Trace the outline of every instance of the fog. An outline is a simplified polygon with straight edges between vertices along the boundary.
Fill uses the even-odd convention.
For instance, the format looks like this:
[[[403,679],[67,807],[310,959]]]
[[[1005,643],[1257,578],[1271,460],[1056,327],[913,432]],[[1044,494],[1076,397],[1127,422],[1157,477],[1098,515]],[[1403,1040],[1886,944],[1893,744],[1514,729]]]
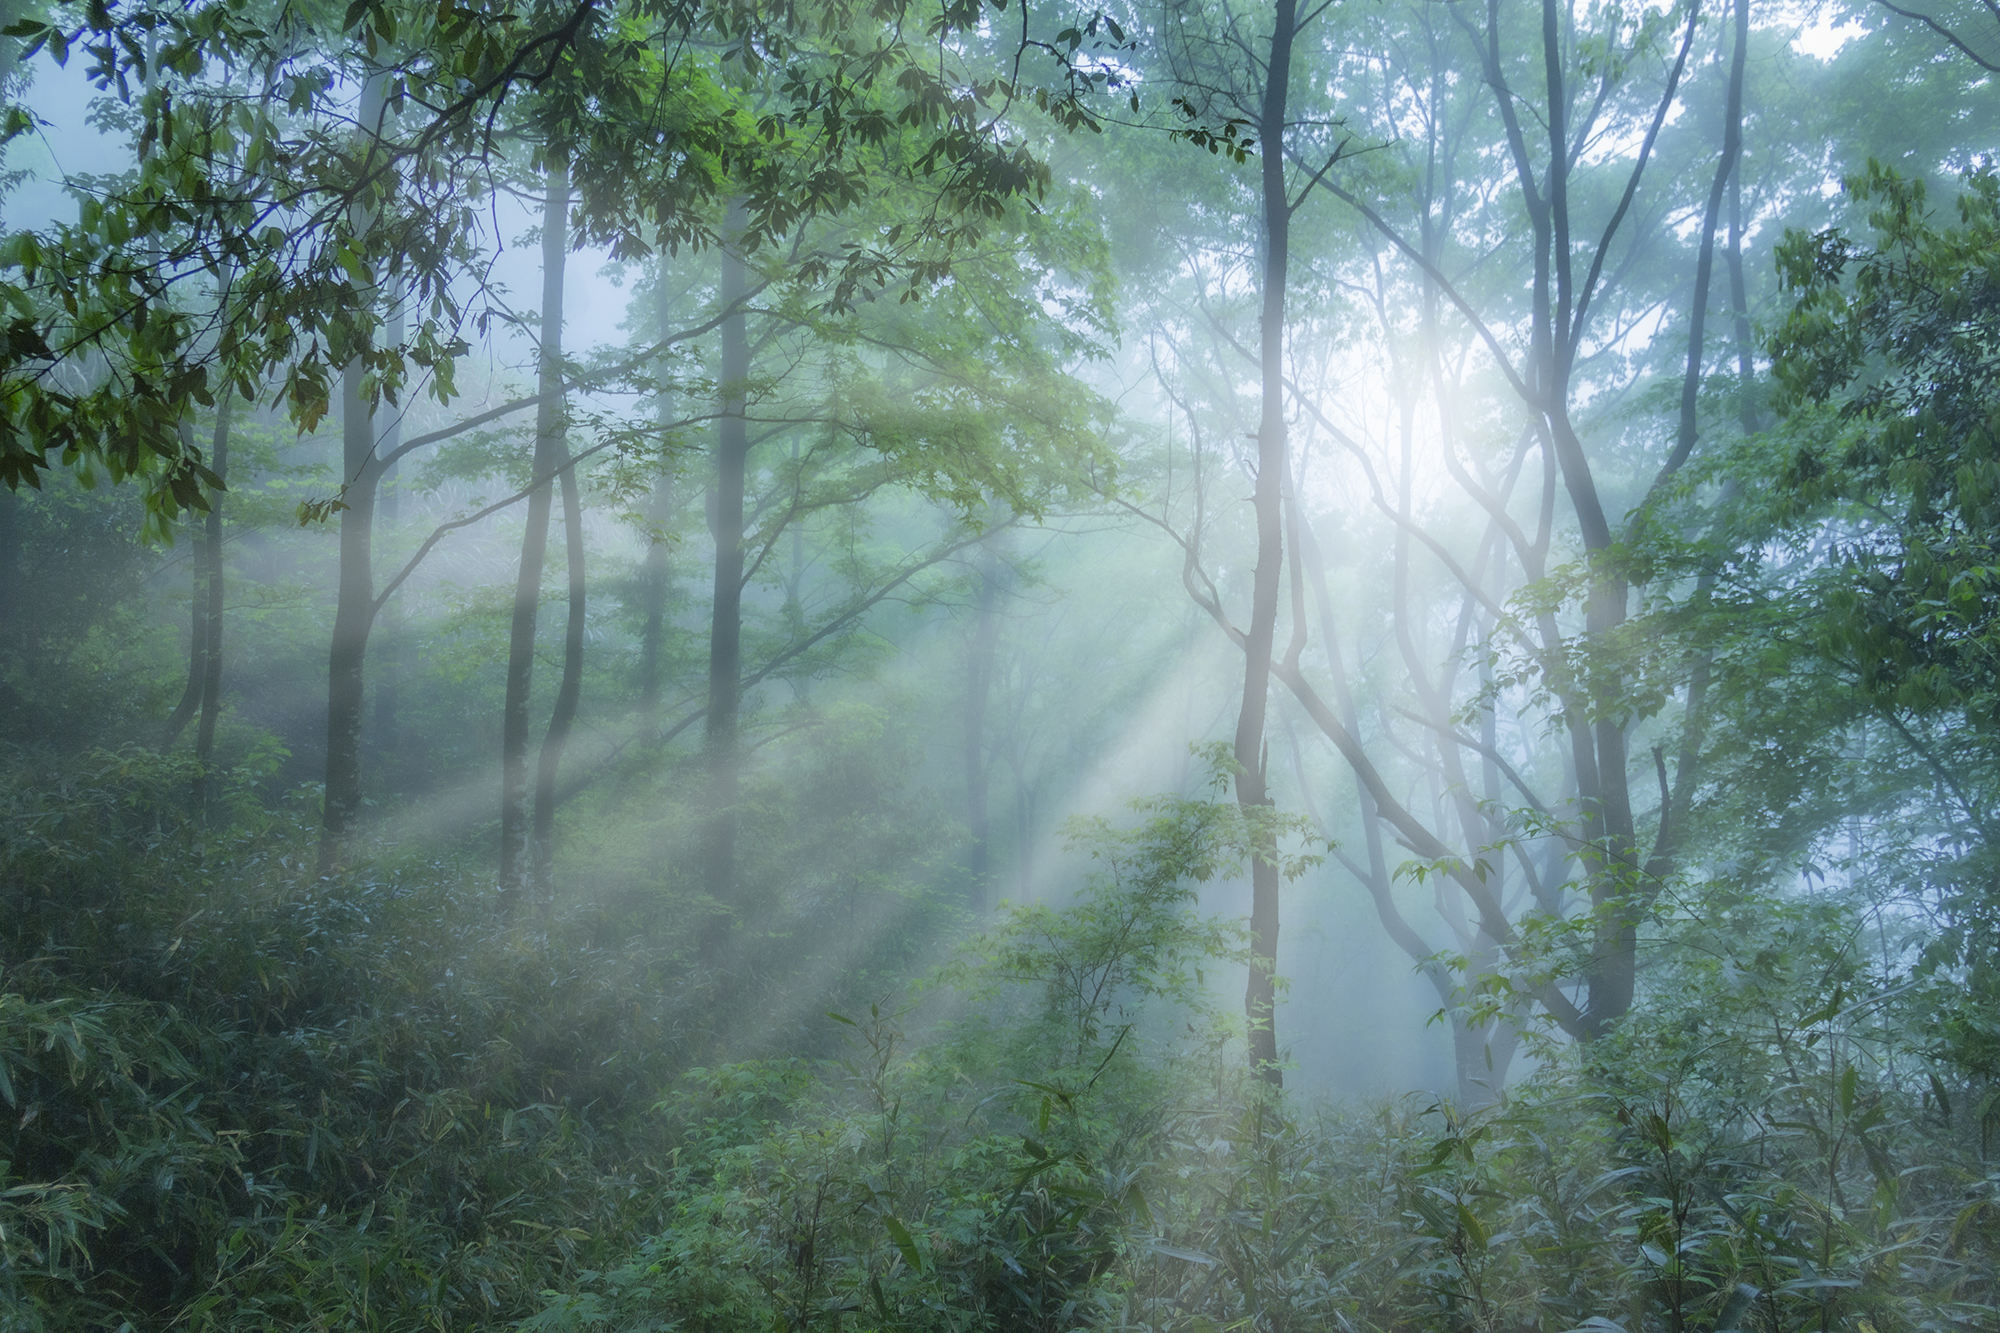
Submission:
[[[13,8],[5,42],[0,368],[0,1092],[0,1326],[1026,1329],[1893,1329],[1990,1327],[2000,1229],[1993,961],[1994,697],[1995,27],[1984,10],[1794,5],[945,7],[354,7],[344,16],[225,0],[174,9]]]

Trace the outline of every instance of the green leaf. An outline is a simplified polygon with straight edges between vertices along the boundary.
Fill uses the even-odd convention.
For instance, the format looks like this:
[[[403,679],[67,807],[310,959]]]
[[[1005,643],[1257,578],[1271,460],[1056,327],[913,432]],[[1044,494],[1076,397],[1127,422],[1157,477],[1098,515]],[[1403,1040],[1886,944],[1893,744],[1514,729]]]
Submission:
[[[1760,1293],[1758,1288],[1747,1283],[1738,1285],[1731,1293],[1717,1319],[1715,1333],[1739,1333],[1742,1320]]]
[[[1482,1250],[1487,1249],[1489,1234],[1486,1227],[1467,1205],[1461,1202],[1456,1205],[1457,1218],[1460,1226],[1476,1248]]]
[[[1215,1257],[1200,1251],[1173,1246],[1154,1239],[1147,1247],[1149,1253],[1175,1258],[1207,1267],[1215,1267],[1219,1262]]]
[[[885,1325],[892,1323],[893,1319],[878,1275],[870,1273],[868,1283],[869,1291],[879,1315]]]
[[[1950,1127],[1952,1116],[1951,1101],[1935,1072],[1927,1072],[1927,1076],[1932,1093],[1936,1100],[1946,1126]]]
[[[898,1219],[891,1215],[882,1214],[885,1229],[906,1262],[914,1269],[920,1272],[925,1271],[923,1259],[910,1232]]]

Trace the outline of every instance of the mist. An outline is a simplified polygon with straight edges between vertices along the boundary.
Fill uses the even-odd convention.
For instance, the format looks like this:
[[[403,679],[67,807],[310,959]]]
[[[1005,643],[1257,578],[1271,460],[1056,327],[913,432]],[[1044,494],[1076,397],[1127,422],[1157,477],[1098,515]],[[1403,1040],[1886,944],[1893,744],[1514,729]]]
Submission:
[[[221,0],[184,7],[10,6],[0,60],[0,1101],[0,1327],[894,1330],[1972,1330],[2000,1320],[2000,975],[1994,971],[2000,720],[1995,695],[2000,183],[1992,167],[2000,29],[1976,7],[1163,4],[1155,7],[564,5],[329,10]]]

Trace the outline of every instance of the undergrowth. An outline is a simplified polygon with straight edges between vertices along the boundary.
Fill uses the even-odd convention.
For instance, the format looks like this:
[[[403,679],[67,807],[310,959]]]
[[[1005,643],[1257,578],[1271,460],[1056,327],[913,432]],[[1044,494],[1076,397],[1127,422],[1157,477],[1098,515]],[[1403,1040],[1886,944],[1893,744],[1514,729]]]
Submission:
[[[0,1328],[472,1327],[523,1316],[567,1266],[658,1223],[664,1147],[634,1127],[677,1062],[676,959],[646,946],[592,948],[587,921],[522,932],[497,923],[490,891],[450,861],[384,861],[323,881],[312,874],[310,833],[289,811],[252,802],[210,828],[186,815],[182,766],[144,753],[100,754],[68,772],[15,775],[0,813],[0,1190]]]
[[[849,1006],[827,1020],[840,1048],[733,1064],[704,1039],[714,995],[681,945],[611,928],[580,898],[522,926],[496,919],[491,886],[452,859],[381,860],[327,880],[310,873],[310,830],[244,772],[205,821],[187,815],[182,767],[136,750],[0,784],[0,1329],[688,1329],[704,1333],[1329,1330],[1435,1333],[1990,1329],[2000,1325],[2000,1172],[1989,1158],[1991,1089],[1966,1072],[1921,1060],[1844,979],[1825,995],[1800,980],[1758,988],[1692,967],[1653,980],[1675,988],[1589,1050],[1550,1049],[1530,1079],[1483,1107],[1419,1095],[1371,1107],[1316,1107],[1247,1079],[1203,975],[1241,965],[1241,932],[1195,913],[1195,884],[1230,869],[1244,842],[1228,803],[1154,801],[1135,825],[1078,828],[1099,869],[1070,904],[1006,914],[902,1005]]]

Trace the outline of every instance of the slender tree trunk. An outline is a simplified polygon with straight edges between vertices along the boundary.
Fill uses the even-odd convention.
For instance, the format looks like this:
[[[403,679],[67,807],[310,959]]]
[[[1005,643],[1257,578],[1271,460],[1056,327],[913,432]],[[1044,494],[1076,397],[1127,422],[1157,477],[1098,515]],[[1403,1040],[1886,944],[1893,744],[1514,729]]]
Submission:
[[[193,780],[194,800],[197,811],[205,807],[208,793],[207,784],[221,702],[225,600],[223,491],[217,490],[209,496],[210,509],[206,517],[205,566],[204,583],[207,606],[200,711],[196,743],[196,772]],[[218,397],[210,463],[215,474],[226,483],[231,422],[235,393],[227,387]]]
[[[0,486],[0,671],[13,666],[24,650],[26,623],[23,615],[21,592],[23,585],[21,562],[20,499],[12,487]]]
[[[374,693],[372,728],[374,738],[373,751],[378,765],[387,765],[394,758],[400,715],[400,650],[403,638],[402,599],[399,591],[383,607],[381,632],[377,639],[382,649],[378,656]],[[400,525],[400,490],[394,485],[397,464],[384,469],[378,509],[379,517],[385,530],[392,532]]]
[[[338,587],[335,619],[329,647],[327,732],[322,827],[317,869],[324,875],[340,862],[359,827],[362,811],[361,746],[365,696],[365,656],[373,621],[372,534],[379,470],[376,458],[376,429],[373,407],[364,391],[365,365],[358,355],[342,368],[342,510],[340,514]],[[365,134],[378,134],[384,113],[386,76],[377,72],[364,82],[359,113]],[[365,234],[370,220],[358,218],[356,232]]]
[[[1238,804],[1256,825],[1252,854],[1251,960],[1245,999],[1251,1069],[1274,1087],[1282,1083],[1275,1027],[1275,993],[1280,881],[1267,780],[1266,716],[1283,557],[1282,501],[1288,466],[1283,387],[1290,207],[1285,177],[1284,144],[1289,68],[1296,24],[1296,0],[1278,0],[1260,114],[1259,137],[1263,215],[1260,332],[1261,409],[1253,502],[1258,538],[1250,621],[1245,640],[1246,675],[1234,742]]]
[[[672,567],[668,545],[663,533],[652,536],[641,570],[641,604],[644,612],[638,665],[640,708],[649,731],[656,728],[664,673],[662,664],[666,631],[666,610],[671,592]],[[674,503],[674,489],[672,473],[664,471],[657,479],[648,506],[648,522],[661,529],[671,520]]]
[[[804,578],[807,566],[804,541],[804,522],[796,517],[784,522],[787,556],[780,580],[786,596],[781,611],[788,633],[795,637],[802,637],[807,633],[803,599]],[[784,485],[792,489],[795,495],[803,495],[804,481],[801,465],[801,444],[798,432],[793,431],[788,442],[788,469]],[[790,681],[796,698],[803,700],[811,689],[809,676]]]
[[[662,345],[658,374],[660,385],[656,410],[661,433],[661,469],[649,504],[648,519],[655,527],[642,569],[641,594],[644,614],[639,671],[640,708],[648,735],[657,735],[667,625],[665,612],[671,595],[673,570],[664,530],[674,515],[676,462],[670,455],[670,426],[674,416],[673,401],[669,390],[671,358],[664,345],[672,331],[674,295],[667,282],[667,252],[661,251],[655,309],[656,331]],[[664,55],[670,65],[673,59],[673,41],[669,37]]]
[[[1739,33],[1730,68],[1722,150],[1706,201],[1696,267],[1676,443],[1668,465],[1675,469],[1693,452],[1698,436],[1698,398],[1704,364],[1705,328],[1713,270],[1716,232],[1727,183],[1735,176],[1741,145],[1741,111],[1743,91],[1745,44],[1740,34],[1747,15],[1747,0],[1736,0]]]
[[[361,748],[365,693],[365,656],[373,619],[372,536],[377,475],[374,467],[375,425],[372,411],[362,391],[363,371],[358,359],[343,369],[343,473],[347,479],[340,518],[337,607],[330,647],[326,771],[320,866],[322,874],[336,865],[359,827],[362,809]]]
[[[1569,87],[1563,66],[1564,11],[1557,0],[1542,0],[1542,28],[1549,158],[1541,261],[1543,281],[1537,285],[1537,341],[1542,348],[1540,384],[1547,426],[1593,570],[1585,607],[1585,633],[1594,642],[1608,642],[1627,617],[1629,586],[1608,563],[1614,538],[1583,446],[1570,415],[1570,392],[1576,347],[1574,275],[1567,188],[1572,159],[1568,137]],[[1636,919],[1620,906],[1633,892],[1634,853],[1625,732],[1616,699],[1618,682],[1606,678],[1593,694],[1595,721],[1579,717],[1570,726],[1582,807],[1582,839],[1593,907],[1600,923],[1588,974],[1589,998],[1582,1021],[1586,1036],[1597,1036],[1629,1008],[1636,966]]]
[[[1025,777],[1025,765],[1018,756],[1010,755],[1009,766],[1014,779],[1015,866],[1014,881],[1020,902],[1031,902],[1034,895],[1034,817],[1035,787]]]
[[[29,626],[24,614],[22,591],[24,585],[21,555],[21,502],[14,488],[0,484],[0,730],[12,731],[28,719],[23,716],[26,702],[14,686],[11,679],[25,668]]]
[[[374,738],[373,750],[377,764],[389,770],[391,781],[397,773],[394,761],[400,752],[400,685],[415,647],[406,632],[405,598],[401,589],[384,605],[382,631],[379,637],[383,651],[378,652],[372,727]],[[378,516],[391,531],[400,523],[401,491],[393,482],[400,463],[393,463],[382,469],[378,483]],[[392,455],[401,442],[401,413],[394,415],[380,433],[381,453]],[[403,303],[398,299],[386,322],[388,340],[400,346],[405,331]]]
[[[1690,311],[1687,350],[1675,445],[1661,474],[1662,479],[1676,471],[1690,458],[1699,438],[1698,399],[1704,364],[1706,320],[1712,283],[1716,232],[1726,187],[1737,171],[1741,147],[1741,116],[1746,46],[1747,0],[1736,0],[1738,25],[1728,84],[1722,147],[1705,204]],[[1597,967],[1602,986],[1594,986],[1588,1016],[1594,1035],[1629,1008],[1636,991],[1638,911],[1627,908],[1606,914],[1612,931],[1608,948],[1600,945]],[[1634,901],[1649,902],[1677,862],[1680,835],[1676,808],[1685,802],[1670,795],[1663,805],[1654,849],[1636,883],[1624,890]],[[1691,670],[1688,719],[1680,752],[1676,785],[1682,798],[1692,797],[1710,663],[1699,657]],[[1615,725],[1599,722],[1600,731]],[[1623,587],[1620,583],[1622,621]]]
[[[578,479],[568,457],[566,442],[559,437],[560,492],[564,517],[568,601],[562,674],[548,727],[538,757],[533,820],[533,858],[536,889],[544,904],[552,901],[554,857],[554,813],[558,802],[557,781],[562,754],[571,734],[579,702],[586,623],[586,560]]]
[[[988,705],[996,663],[1001,619],[999,611],[1003,562],[993,545],[999,538],[991,535],[982,550],[977,569],[978,584],[972,632],[968,643],[966,693],[962,722],[967,801],[969,904],[975,913],[984,914],[991,909],[991,879],[989,792],[989,757],[985,736]]]
[[[1569,140],[1570,87],[1564,67],[1566,12],[1556,0],[1543,0],[1541,9],[1548,167],[1538,187],[1499,64],[1499,4],[1488,0],[1486,68],[1512,141],[1521,188],[1535,230],[1536,254],[1530,396],[1570,497],[1592,573],[1585,605],[1585,636],[1594,643],[1611,642],[1628,619],[1629,585],[1614,565],[1615,538],[1569,410],[1572,374],[1583,331],[1578,310],[1567,186],[1575,158]],[[1592,958],[1585,971],[1587,999],[1573,1029],[1585,1040],[1601,1034],[1629,1009],[1636,984],[1636,933],[1644,893],[1631,800],[1628,746],[1617,671],[1604,671],[1594,681],[1562,682],[1560,689],[1588,696],[1586,708],[1570,707],[1571,756],[1578,789],[1582,858],[1597,923]]]
[[[1755,344],[1752,332],[1742,247],[1744,232],[1742,189],[1743,167],[1740,141],[1743,112],[1743,78],[1748,38],[1749,0],[1736,0],[1729,115],[1732,124],[1736,126],[1739,143],[1730,177],[1730,214],[1726,257],[1730,283],[1734,337],[1739,379],[1739,422],[1746,437],[1760,430],[1759,407],[1753,395]]]
[[[639,666],[640,707],[649,731],[656,727],[662,683],[662,659],[666,629],[666,608],[670,597],[672,573],[670,553],[664,530],[672,518],[675,501],[675,461],[668,455],[669,431],[674,415],[673,401],[667,389],[669,362],[664,352],[658,373],[661,381],[657,411],[661,435],[661,467],[648,508],[648,521],[655,526],[641,571],[641,596],[644,613]],[[657,335],[663,342],[672,332],[672,296],[667,286],[663,256],[656,310]]]
[[[208,629],[209,600],[205,591],[207,564],[205,549],[207,535],[204,527],[191,524],[189,528],[190,602],[190,622],[189,659],[183,692],[170,716],[163,725],[159,748],[162,752],[172,747],[199,709],[205,676],[209,638]]]
[[[740,307],[748,291],[748,273],[734,245],[744,226],[741,201],[731,204],[727,241],[722,248],[719,298],[726,307],[737,306],[720,328],[721,415],[715,443],[709,523],[716,548],[705,739],[709,809],[706,833],[704,880],[710,895],[721,911],[708,934],[709,953],[717,951],[726,938],[735,898],[741,663],[741,607],[745,496],[748,452],[746,398],[750,367],[746,316]]]
[[[1671,808],[1662,814],[1670,822],[1644,867],[1639,866],[1630,792],[1628,738],[1618,717],[1617,682],[1607,682],[1597,691],[1594,765],[1588,773],[1579,771],[1580,789],[1597,816],[1591,899],[1601,922],[1589,973],[1589,1001],[1584,1014],[1584,1036],[1599,1036],[1628,1011],[1636,993],[1638,921],[1644,904],[1650,901],[1676,860]],[[1660,481],[1683,466],[1695,446],[1698,427],[1696,412],[1717,219],[1724,187],[1740,157],[1743,47],[1739,44],[1731,72],[1722,150],[1705,207],[1690,318],[1688,357],[1675,446],[1662,470]],[[1586,630],[1595,641],[1607,641],[1626,621],[1629,588],[1623,578],[1600,566],[1594,581],[1586,618]],[[1599,539],[1586,529],[1586,543],[1595,561],[1607,561],[1612,541],[1607,533]],[[1565,348],[1566,357],[1575,354],[1574,342]]]
[[[199,526],[190,523],[190,618],[189,665],[182,694],[164,726],[159,748],[164,751],[173,745],[197,712],[202,691],[208,642],[207,624],[208,602],[204,589],[206,566],[203,550],[206,532]],[[150,30],[145,37],[146,58],[141,71],[141,87],[150,91],[155,77],[158,35]],[[192,425],[185,418],[177,424],[183,453],[192,452],[194,441]],[[161,262],[161,248],[156,245],[146,248],[155,263]]]
[[[1734,3],[1734,40],[1727,96],[1723,154],[1704,227],[1702,260],[1709,260],[1713,248],[1714,216],[1725,174],[1730,191],[1730,213],[1725,255],[1730,285],[1738,379],[1739,424],[1746,437],[1757,430],[1757,414],[1751,391],[1754,368],[1754,346],[1750,329],[1741,247],[1742,105],[1748,34],[1748,0]],[[1659,882],[1676,866],[1698,782],[1707,720],[1707,695],[1713,671],[1712,653],[1705,647],[1696,650],[1691,660],[1682,727],[1671,788],[1663,800],[1655,847],[1647,867],[1648,881]],[[1692,451],[1695,437],[1695,393],[1700,362],[1701,316],[1706,305],[1705,272],[1698,269],[1696,307],[1691,323],[1688,373],[1683,389],[1677,451],[1682,458]],[[1715,575],[1706,570],[1697,577],[1696,598],[1705,599],[1714,589]],[[1735,496],[1734,478],[1724,482],[1724,503]]]
[[[535,643],[552,501],[552,476],[565,458],[561,380],[561,333],[570,189],[565,163],[552,162],[548,168],[542,243],[543,285],[538,369],[540,394],[532,468],[535,483],[529,499],[512,615],[504,706],[499,878],[502,911],[515,911],[529,884],[531,831],[528,770],[529,718]]]

